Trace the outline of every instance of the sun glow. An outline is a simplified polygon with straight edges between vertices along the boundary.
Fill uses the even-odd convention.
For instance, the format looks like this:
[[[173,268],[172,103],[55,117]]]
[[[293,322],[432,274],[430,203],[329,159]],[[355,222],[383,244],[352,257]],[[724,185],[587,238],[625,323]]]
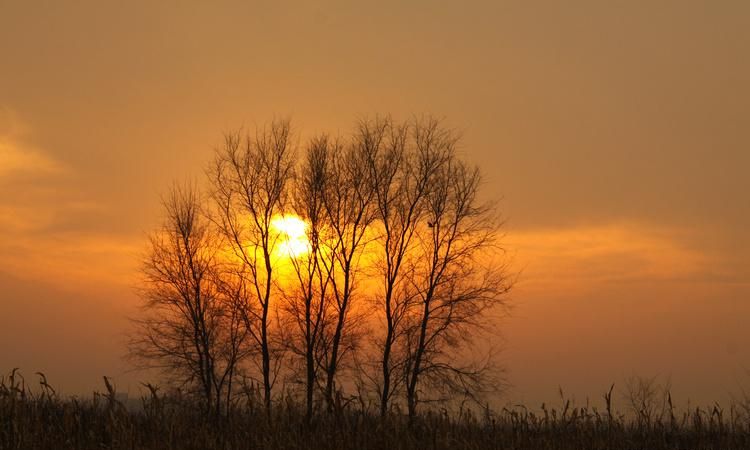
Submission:
[[[277,244],[276,250],[280,256],[285,256],[298,257],[309,253],[309,242],[307,238],[307,223],[296,215],[287,214],[282,216],[276,216],[272,219],[271,226],[279,235],[279,240]]]

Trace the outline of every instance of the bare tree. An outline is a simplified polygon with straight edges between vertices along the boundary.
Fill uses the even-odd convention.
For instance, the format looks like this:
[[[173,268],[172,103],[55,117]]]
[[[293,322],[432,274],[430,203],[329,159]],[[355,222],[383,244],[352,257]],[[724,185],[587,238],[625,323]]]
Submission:
[[[435,160],[440,161],[429,177],[429,186],[423,198],[422,216],[417,226],[417,243],[408,288],[412,299],[405,323],[405,383],[409,418],[415,417],[422,385],[428,386],[430,394],[423,399],[438,399],[444,388],[471,395],[484,388],[488,366],[470,357],[462,358],[458,355],[476,353],[476,349],[472,338],[483,326],[489,310],[504,304],[505,295],[513,284],[504,272],[502,262],[488,260],[489,251],[498,249],[496,235],[500,226],[491,204],[481,204],[477,198],[480,185],[480,174],[478,168],[469,168],[455,156],[456,135],[432,119],[417,123],[414,133],[419,166],[432,166]]]
[[[337,409],[348,382],[377,396],[381,416],[387,415],[393,402],[405,400],[412,418],[420,403],[445,399],[450,391],[472,396],[487,387],[489,360],[476,359],[476,337],[485,331],[490,313],[503,304],[511,284],[502,265],[488,256],[497,251],[498,222],[493,205],[479,202],[480,172],[464,164],[456,154],[457,135],[432,118],[398,122],[387,117],[360,121],[348,142],[322,135],[311,140],[297,172],[289,120],[276,121],[252,134],[228,133],[210,168],[212,209],[207,218],[200,215],[196,190],[177,190],[166,203],[170,225],[152,239],[152,253],[146,268],[151,309],[172,309],[174,314],[141,320],[144,334],[138,339],[140,356],[169,362],[164,367],[186,367],[184,383],[200,385],[211,409],[230,404],[233,379],[249,370],[263,389],[263,403],[270,418],[273,386],[282,369],[304,387],[307,420],[313,417],[317,392],[331,412]],[[277,223],[302,222],[307,241],[292,243]],[[180,340],[193,339],[189,353]],[[375,311],[379,324],[367,314]]]
[[[639,425],[647,427],[651,426],[654,422],[658,422],[662,421],[669,416],[670,422],[674,422],[673,407],[671,395],[671,381],[667,378],[664,383],[659,382],[658,377],[645,377],[635,375],[626,378],[623,394],[628,409]]]
[[[219,278],[220,263],[217,259],[219,240],[206,218],[202,215],[199,194],[194,186],[188,185],[183,187],[175,186],[163,202],[166,213],[166,220],[162,228],[151,236],[149,248],[141,269],[145,285],[140,291],[145,301],[143,316],[134,321],[139,330],[130,341],[129,351],[142,367],[158,368],[183,387],[198,393],[209,413],[219,414],[229,406],[235,369],[244,355],[245,334],[240,330],[237,311],[231,299],[223,295]]]
[[[213,186],[213,197],[217,215],[216,223],[230,245],[231,252],[239,267],[238,274],[245,288],[238,291],[245,294],[244,305],[244,319],[247,331],[260,349],[261,360],[259,367],[261,374],[266,410],[270,415],[273,383],[280,359],[281,346],[273,346],[271,334],[271,326],[274,298],[275,252],[280,240],[279,232],[273,228],[274,216],[283,215],[290,182],[293,178],[294,154],[291,138],[291,128],[288,119],[272,122],[270,128],[257,129],[254,137],[237,133],[226,135],[223,148],[217,150],[214,162],[209,172]]]
[[[337,375],[346,354],[356,346],[363,311],[353,311],[352,306],[362,270],[362,258],[371,236],[370,228],[375,218],[373,206],[374,193],[367,161],[370,149],[362,140],[356,140],[347,149],[337,142],[331,144],[328,153],[328,166],[324,194],[324,208],[329,231],[323,261],[324,267],[329,275],[331,286],[331,295],[333,299],[331,311],[333,326],[332,334],[327,336],[325,358],[326,376],[325,395],[329,411],[333,410]]]
[[[389,118],[361,122],[357,139],[363,148],[373,190],[381,256],[378,266],[382,282],[379,296],[386,328],[381,347],[380,413],[383,417],[387,414],[390,400],[403,378],[393,376],[394,369],[399,369],[403,359],[393,357],[394,345],[403,332],[403,321],[409,308],[411,300],[405,281],[409,279],[407,260],[413,257],[414,239],[417,228],[424,215],[424,199],[434,174],[445,162],[446,156],[428,147],[418,158],[414,140],[422,124],[417,122],[411,126],[407,123],[396,124]]]
[[[324,208],[324,192],[329,172],[329,140],[325,135],[312,140],[309,144],[305,162],[301,168],[292,204],[294,212],[306,222],[307,249],[296,254],[291,254],[290,259],[296,278],[296,285],[287,296],[285,311],[287,320],[292,323],[292,328],[298,333],[289,333],[288,344],[296,355],[302,356],[304,360],[305,381],[306,419],[311,421],[314,405],[314,392],[317,384],[325,340],[324,336],[326,325],[327,293],[330,282],[330,271],[326,269],[323,260],[326,223]]]

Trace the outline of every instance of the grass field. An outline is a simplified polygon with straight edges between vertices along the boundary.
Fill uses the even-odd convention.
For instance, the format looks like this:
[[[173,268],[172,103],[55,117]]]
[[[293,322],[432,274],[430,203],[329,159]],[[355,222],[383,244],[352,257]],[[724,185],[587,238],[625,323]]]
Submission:
[[[641,416],[632,420],[607,410],[571,406],[569,402],[557,409],[543,408],[540,413],[527,412],[523,407],[478,413],[460,409],[450,414],[444,410],[424,413],[410,424],[407,418],[395,412],[384,420],[373,414],[346,408],[334,414],[320,413],[308,424],[301,406],[290,397],[275,404],[271,418],[267,416],[260,403],[249,397],[238,403],[228,417],[208,418],[201,411],[200,405],[183,397],[159,395],[157,390],[142,398],[138,408],[127,407],[118,401],[113,387],[108,382],[104,393],[97,393],[90,400],[61,399],[41,376],[39,388],[29,389],[15,372],[0,383],[0,449],[376,449],[750,449],[750,417],[739,408],[732,407],[728,412],[716,407],[710,410],[697,408],[676,416],[671,409],[655,417]]]

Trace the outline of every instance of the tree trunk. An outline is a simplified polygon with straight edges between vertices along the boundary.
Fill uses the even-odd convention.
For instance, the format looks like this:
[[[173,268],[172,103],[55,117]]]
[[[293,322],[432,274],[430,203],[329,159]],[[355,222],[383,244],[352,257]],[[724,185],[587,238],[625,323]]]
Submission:
[[[390,305],[390,298],[386,300],[387,333],[384,345],[382,363],[383,385],[382,390],[380,410],[380,414],[383,419],[386,416],[388,411],[388,402],[390,394],[391,381],[390,378],[390,356],[394,330],[392,318],[392,313]]]
[[[332,344],[331,359],[327,372],[326,389],[326,398],[329,412],[333,411],[334,403],[334,393],[333,391],[338,364],[338,355],[342,336],[346,318],[346,314],[349,298],[349,274],[345,272],[344,289],[343,298],[338,317]]]

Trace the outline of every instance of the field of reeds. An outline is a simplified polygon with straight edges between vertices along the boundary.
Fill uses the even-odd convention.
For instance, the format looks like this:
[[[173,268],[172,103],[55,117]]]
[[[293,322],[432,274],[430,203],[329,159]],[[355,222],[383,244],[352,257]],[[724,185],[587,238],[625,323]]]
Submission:
[[[612,390],[603,396],[607,406],[601,411],[591,407],[576,407],[563,399],[561,407],[551,408],[544,406],[536,413],[521,407],[505,408],[495,412],[460,408],[450,413],[444,409],[426,412],[410,423],[407,417],[395,412],[386,419],[355,409],[345,408],[333,413],[319,413],[308,424],[302,405],[290,397],[277,401],[269,418],[260,401],[248,393],[246,399],[237,403],[230,414],[208,418],[197,403],[184,396],[160,394],[157,388],[147,385],[149,394],[142,397],[137,407],[121,403],[113,386],[106,378],[103,391],[86,400],[60,397],[42,374],[37,374],[38,384],[31,388],[18,372],[14,371],[0,380],[0,449],[387,449],[750,449],[750,417],[747,410],[734,406],[725,411],[717,405],[710,409],[695,408],[677,415],[672,407],[670,395],[667,408],[657,414],[644,410],[630,418],[614,412],[612,406]]]

